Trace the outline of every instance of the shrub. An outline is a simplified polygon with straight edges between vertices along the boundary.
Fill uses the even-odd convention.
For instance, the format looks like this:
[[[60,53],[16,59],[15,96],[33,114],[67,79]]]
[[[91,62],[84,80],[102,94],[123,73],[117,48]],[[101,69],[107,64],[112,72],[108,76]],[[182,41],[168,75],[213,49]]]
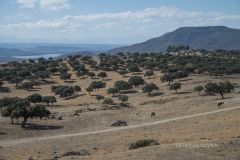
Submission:
[[[136,149],[142,147],[149,146],[151,142],[155,142],[155,140],[151,139],[146,139],[144,140],[140,140],[134,143],[131,143],[129,147],[130,151],[132,149]]]

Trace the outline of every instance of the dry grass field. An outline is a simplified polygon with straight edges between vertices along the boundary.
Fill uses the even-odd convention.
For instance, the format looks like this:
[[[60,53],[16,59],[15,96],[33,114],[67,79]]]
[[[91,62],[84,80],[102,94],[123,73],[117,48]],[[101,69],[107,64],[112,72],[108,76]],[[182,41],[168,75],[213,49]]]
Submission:
[[[238,93],[240,88],[235,88],[235,92],[225,94],[225,99],[221,99],[221,95],[209,96],[199,96],[198,93],[193,91],[194,87],[200,85],[204,86],[208,82],[219,82],[228,80],[232,83],[240,84],[240,75],[233,75],[216,78],[208,75],[190,75],[186,78],[181,80],[182,86],[177,95],[174,90],[170,90],[167,84],[160,81],[161,71],[154,71],[156,76],[152,78],[143,77],[146,82],[153,82],[159,87],[159,91],[154,91],[151,96],[142,93],[142,86],[137,87],[121,94],[129,96],[130,107],[111,106],[107,109],[95,99],[95,95],[99,94],[113,99],[115,103],[122,103],[118,99],[118,94],[113,98],[111,94],[107,94],[107,89],[114,86],[114,83],[118,80],[123,80],[127,81],[133,74],[129,73],[124,77],[113,71],[109,71],[107,78],[103,78],[107,86],[97,91],[93,91],[90,95],[84,90],[93,81],[102,79],[78,78],[72,71],[71,83],[62,81],[58,75],[53,75],[45,81],[39,81],[43,84],[34,87],[33,91],[17,90],[14,84],[4,84],[4,87],[9,87],[12,92],[6,93],[0,93],[0,98],[5,97],[14,97],[16,96],[24,98],[34,93],[38,93],[43,96],[54,95],[51,91],[51,85],[67,85],[71,86],[78,85],[83,89],[77,97],[69,99],[61,98],[57,96],[57,102],[52,106],[47,107],[57,118],[62,116],[63,120],[51,119],[29,119],[25,128],[21,128],[21,125],[11,124],[10,118],[0,117],[0,160],[47,159],[125,159],[146,159],[157,160],[162,159],[193,160],[231,159],[236,160],[240,160],[240,98]],[[130,150],[128,148],[130,144],[142,139],[153,139],[158,141],[159,145],[151,146]],[[59,155],[72,151],[78,151],[84,150],[91,154],[85,156],[73,155],[64,157]],[[129,126],[110,127],[110,124],[118,119],[125,120]],[[73,115],[78,109],[83,111],[77,115]],[[151,112],[156,112],[156,117],[150,117]],[[225,102],[220,108],[216,105],[220,102]],[[101,71],[94,71],[93,72],[98,73]],[[140,72],[138,75],[144,76]],[[138,111],[138,115],[134,114]]]

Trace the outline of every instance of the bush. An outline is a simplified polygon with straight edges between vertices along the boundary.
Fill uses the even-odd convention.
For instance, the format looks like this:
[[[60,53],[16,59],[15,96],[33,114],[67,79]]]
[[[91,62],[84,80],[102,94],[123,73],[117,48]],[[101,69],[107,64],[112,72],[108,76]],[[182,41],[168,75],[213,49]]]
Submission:
[[[134,143],[130,144],[129,149],[131,150],[132,149],[136,149],[141,147],[150,146],[151,141],[152,142],[155,142],[155,140],[151,139],[146,139],[144,140],[140,140]]]

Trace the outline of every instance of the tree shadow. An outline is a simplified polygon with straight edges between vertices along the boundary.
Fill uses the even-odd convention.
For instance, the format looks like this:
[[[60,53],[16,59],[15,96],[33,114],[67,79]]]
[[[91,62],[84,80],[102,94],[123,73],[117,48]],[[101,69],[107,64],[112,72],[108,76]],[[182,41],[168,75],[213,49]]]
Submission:
[[[43,80],[38,80],[44,83],[42,84],[55,84],[57,82],[53,81]]]
[[[84,80],[88,78],[89,77],[79,77],[79,79]]]
[[[29,89],[31,90],[27,90],[30,92],[39,91],[38,89]]]
[[[180,81],[187,81],[192,80],[194,79],[180,79]]]
[[[57,76],[61,76],[63,74],[58,73],[55,73],[51,75]]]
[[[67,80],[69,81],[64,81],[64,83],[72,83],[70,84],[77,82],[73,80]]]
[[[27,130],[55,130],[63,128],[63,126],[45,126],[41,125],[31,124],[28,123],[24,126],[26,127],[22,129]]]
[[[134,94],[139,93],[137,91],[133,90],[128,90],[130,91],[124,91],[120,93],[122,94]]]
[[[0,132],[0,135],[6,135],[8,133],[4,132]]]
[[[94,77],[90,79],[97,80],[101,78]]]
[[[131,75],[139,75],[144,73],[142,72],[135,72],[135,73]]]
[[[179,93],[175,93],[178,94],[188,94],[192,92],[177,92]]]
[[[1,93],[6,93],[11,92],[9,88],[7,87],[1,87],[0,90]]]
[[[229,97],[225,98],[225,97],[222,99],[223,98],[218,98],[212,100],[222,100],[235,98],[236,97]]]
[[[109,81],[113,79],[111,79],[103,79],[103,81]]]
[[[162,92],[155,92],[151,94],[151,97],[160,96],[166,94]]]

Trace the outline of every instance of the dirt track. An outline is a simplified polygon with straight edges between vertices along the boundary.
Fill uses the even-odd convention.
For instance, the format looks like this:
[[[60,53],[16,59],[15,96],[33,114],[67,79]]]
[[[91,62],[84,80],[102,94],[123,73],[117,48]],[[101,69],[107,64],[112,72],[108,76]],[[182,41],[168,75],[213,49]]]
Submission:
[[[36,141],[46,140],[50,139],[65,138],[75,136],[79,136],[93,134],[109,132],[114,131],[130,129],[146,126],[154,125],[167,122],[180,120],[188,118],[192,118],[198,116],[206,115],[215,113],[222,112],[226,111],[240,108],[240,106],[236,106],[238,107],[234,107],[223,109],[207,112],[191,115],[174,118],[148,123],[141,124],[128,126],[116,128],[112,128],[101,130],[86,132],[70,134],[66,134],[54,136],[50,136],[35,138],[27,138],[18,140],[1,142],[1,146],[10,146],[18,144],[31,142]]]

